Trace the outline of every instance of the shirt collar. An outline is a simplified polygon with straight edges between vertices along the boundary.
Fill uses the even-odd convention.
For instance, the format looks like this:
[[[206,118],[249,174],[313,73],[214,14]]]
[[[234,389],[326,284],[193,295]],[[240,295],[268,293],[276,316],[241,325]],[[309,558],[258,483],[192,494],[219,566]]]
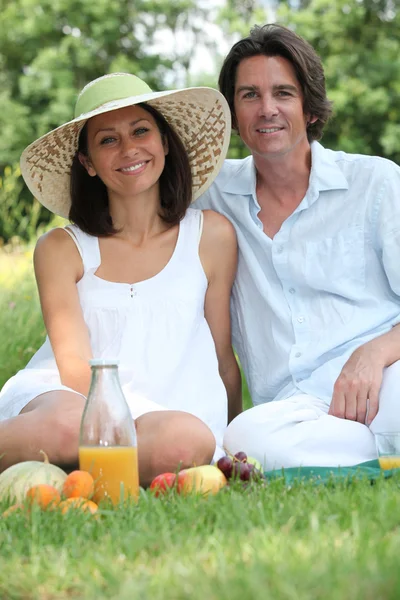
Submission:
[[[340,168],[337,166],[335,158],[336,153],[326,149],[319,143],[315,141],[311,143],[311,169],[309,187],[310,191],[318,192],[331,190],[346,189],[350,188],[348,182]]]
[[[256,185],[256,172],[253,158],[251,155],[243,159],[239,168],[235,173],[233,177],[230,177],[224,182],[222,187],[224,192],[231,193],[237,195],[255,195]]]
[[[324,148],[320,143],[315,141],[311,143],[311,168],[309,186],[306,196],[297,208],[295,212],[302,210],[314,203],[319,196],[319,193],[323,191],[343,189],[347,190],[349,185],[343,173],[336,163],[335,158],[336,153]],[[251,155],[243,159],[239,169],[235,173],[233,177],[230,177],[223,183],[222,188],[224,192],[231,193],[235,195],[247,195],[251,197],[255,203],[256,207],[260,208],[257,200],[256,189],[256,170],[253,158]]]

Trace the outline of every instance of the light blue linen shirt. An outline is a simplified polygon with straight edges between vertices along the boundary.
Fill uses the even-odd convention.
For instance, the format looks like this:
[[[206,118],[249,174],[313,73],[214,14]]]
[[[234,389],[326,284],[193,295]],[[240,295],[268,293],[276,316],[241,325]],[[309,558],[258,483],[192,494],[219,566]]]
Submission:
[[[233,343],[240,359],[254,404],[283,399],[299,393],[313,394],[330,404],[334,384],[345,362],[357,347],[388,331],[400,321],[400,168],[390,161],[382,158],[348,154],[324,149],[318,142],[312,142],[312,166],[308,191],[297,209],[286,219],[272,240],[266,235],[258,215],[260,208],[257,200],[255,166],[251,156],[241,160],[227,160],[212,187],[195,202],[197,208],[211,208],[223,214],[234,224],[238,238],[239,256],[238,270],[231,301]]]

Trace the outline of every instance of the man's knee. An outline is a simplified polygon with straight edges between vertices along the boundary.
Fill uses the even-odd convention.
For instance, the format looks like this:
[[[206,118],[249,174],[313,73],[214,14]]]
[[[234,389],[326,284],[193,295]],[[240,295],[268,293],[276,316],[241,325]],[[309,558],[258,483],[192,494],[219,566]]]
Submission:
[[[247,455],[257,459],[262,465],[265,470],[281,467],[287,461],[287,457],[296,452],[292,432],[294,425],[288,417],[272,418],[275,406],[269,405],[260,405],[238,415],[228,426],[225,432],[223,442],[225,450],[231,454],[235,454],[240,451],[244,451]],[[271,418],[267,418],[271,412]]]

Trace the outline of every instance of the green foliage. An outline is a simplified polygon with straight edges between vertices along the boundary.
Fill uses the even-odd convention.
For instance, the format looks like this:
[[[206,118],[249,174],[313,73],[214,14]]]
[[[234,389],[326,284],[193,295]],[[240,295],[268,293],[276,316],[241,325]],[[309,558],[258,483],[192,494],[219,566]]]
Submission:
[[[175,0],[171,3],[164,0],[73,0],[0,0],[0,99],[2,107],[0,114],[0,126],[2,133],[0,144],[0,175],[6,166],[16,164],[24,147],[41,135],[72,118],[74,105],[78,91],[89,81],[103,74],[122,70],[132,72],[145,79],[153,89],[182,86],[187,82],[194,49],[199,44],[214,49],[215,43],[208,34],[205,24],[210,15],[205,3],[192,0]],[[20,180],[13,175],[13,198],[9,184],[6,200],[3,192],[1,197],[0,216],[0,234],[6,242],[13,234],[27,239],[38,223],[47,222],[51,216],[33,203],[29,193],[21,187]],[[26,219],[30,214],[32,221],[28,232]],[[168,40],[166,45],[160,43],[161,38]],[[3,177],[10,183],[10,174]],[[7,215],[11,205],[13,215]],[[18,226],[18,217],[24,219]],[[16,168],[12,166],[12,174],[16,173]]]
[[[33,354],[43,342],[45,337],[45,328],[42,320],[38,296],[34,277],[30,251],[20,249],[10,254],[0,251],[0,329],[2,342],[0,348],[0,390],[8,379],[20,369],[24,367]]]
[[[6,241],[10,235],[30,236],[36,224],[49,221],[50,215],[43,209],[34,208],[30,195],[15,175],[17,162],[24,147],[47,131],[72,118],[76,94],[87,82],[105,73],[123,70],[133,72],[142,77],[155,89],[207,84],[216,87],[218,71],[223,59],[219,45],[207,23],[218,23],[226,48],[248,33],[252,25],[271,21],[261,0],[227,0],[214,4],[192,0],[95,0],[0,0],[0,126],[2,133],[0,141],[0,177],[7,165],[13,173],[2,176],[15,191],[0,192],[0,236]],[[390,0],[276,0],[277,14],[274,19],[293,28],[316,48],[324,63],[329,96],[334,102],[335,116],[326,129],[323,142],[326,146],[354,152],[382,155],[400,163],[400,13],[397,1]],[[198,45],[208,48],[215,56],[215,75],[191,73],[190,68]],[[241,158],[249,153],[235,133],[232,138],[229,157]],[[27,226],[26,215],[32,215],[32,224]],[[10,205],[14,216],[7,217]],[[19,213],[24,223],[18,226]]]
[[[334,117],[326,129],[323,140],[326,146],[351,152],[384,156],[400,164],[400,138],[399,134],[400,110],[400,40],[398,33],[400,26],[400,14],[398,3],[385,0],[310,0],[303,4],[302,10],[295,11],[285,2],[279,6],[279,22],[293,28],[313,45],[321,57],[325,68],[328,97],[334,101]]]
[[[175,14],[193,9],[195,3],[184,0],[175,2],[171,5],[155,1],[137,0],[133,3],[127,0],[56,0],[16,0],[12,3],[4,2],[0,15],[0,56],[2,88],[8,104],[7,114],[0,113],[0,125],[7,124],[12,108],[19,117],[18,136],[8,136],[7,147],[0,148],[0,166],[17,160],[21,151],[30,141],[71,118],[77,92],[89,81],[122,66],[144,78],[155,88],[163,85],[166,73],[172,66],[171,59],[149,54],[148,49],[157,27],[164,21],[174,19]]]
[[[33,199],[26,193],[19,166],[14,165],[5,167],[2,178],[0,176],[0,242],[10,241],[14,239],[31,240],[36,236],[39,224],[47,223],[52,215],[37,201]],[[28,199],[24,198],[24,192]]]

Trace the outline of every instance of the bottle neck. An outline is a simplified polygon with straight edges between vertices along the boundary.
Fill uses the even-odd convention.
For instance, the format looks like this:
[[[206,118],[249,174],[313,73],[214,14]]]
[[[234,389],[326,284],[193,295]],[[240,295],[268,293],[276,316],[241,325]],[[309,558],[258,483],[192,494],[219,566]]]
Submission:
[[[115,364],[111,366],[92,366],[92,373],[91,388],[100,388],[104,390],[116,388],[120,389],[120,384],[118,374],[118,368]]]

